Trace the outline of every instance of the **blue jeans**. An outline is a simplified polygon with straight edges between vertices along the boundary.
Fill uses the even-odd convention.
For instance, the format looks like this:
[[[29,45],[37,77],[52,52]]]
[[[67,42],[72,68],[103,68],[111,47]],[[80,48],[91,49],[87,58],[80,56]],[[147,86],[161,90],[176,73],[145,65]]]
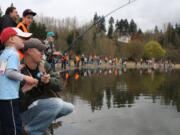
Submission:
[[[72,112],[74,108],[74,106],[70,103],[64,102],[62,99],[58,98],[49,98],[47,99],[41,99],[36,101],[31,105],[30,106],[28,110],[22,113],[22,120],[25,125],[25,129],[28,133],[30,135],[42,135],[46,132],[48,128],[51,124],[53,120],[55,120]]]

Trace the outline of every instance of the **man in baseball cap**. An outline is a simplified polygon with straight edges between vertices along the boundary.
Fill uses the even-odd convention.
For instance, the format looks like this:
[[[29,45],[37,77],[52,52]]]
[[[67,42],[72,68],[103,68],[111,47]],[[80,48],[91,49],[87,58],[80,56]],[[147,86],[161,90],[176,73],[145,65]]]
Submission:
[[[18,28],[25,32],[29,32],[29,27],[32,23],[33,21],[33,17],[37,14],[35,12],[30,9],[26,9],[25,11],[24,9],[23,15],[22,22],[19,22],[17,26]]]
[[[20,99],[22,111],[22,119],[26,125],[25,126],[25,132],[26,132],[30,135],[34,134],[41,135],[48,134],[45,132],[48,132],[48,127],[51,125],[52,121],[56,120],[58,118],[62,117],[61,113],[63,116],[67,115],[73,111],[74,106],[70,103],[68,103],[59,98],[54,97],[54,93],[58,92],[58,91],[62,90],[63,86],[63,81],[53,72],[51,66],[47,63],[42,61],[43,52],[46,48],[46,47],[39,39],[35,38],[31,38],[31,39],[25,41],[25,46],[24,50],[25,50],[24,62],[24,66],[21,71],[22,73],[27,75],[31,74],[32,76],[33,77],[39,80],[38,84],[34,87],[30,91],[25,94],[20,94]],[[27,85],[30,89],[32,85]],[[33,117],[33,119],[29,119],[29,117]],[[42,112],[46,112],[47,113],[42,113]],[[33,123],[35,124],[30,124]]]
[[[36,16],[35,15],[37,14],[35,12],[30,9],[26,9],[25,11],[24,9],[23,16],[24,17],[28,15]]]
[[[44,54],[44,52],[46,48],[46,47],[39,39],[35,38],[30,38],[32,39],[27,40],[24,42],[25,44],[24,50],[25,54],[30,54],[31,58],[35,61],[39,62],[41,61]]]
[[[30,48],[35,48],[39,50],[39,51],[43,51],[47,48],[46,47],[39,39],[35,38],[31,38],[23,43],[25,43],[24,51],[25,50],[26,51]]]

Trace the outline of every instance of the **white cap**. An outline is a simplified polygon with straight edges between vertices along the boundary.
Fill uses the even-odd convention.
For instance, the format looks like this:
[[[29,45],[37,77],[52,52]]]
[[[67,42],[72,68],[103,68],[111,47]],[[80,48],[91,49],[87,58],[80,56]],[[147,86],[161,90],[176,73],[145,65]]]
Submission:
[[[23,38],[30,38],[32,35],[32,33],[24,32],[18,28],[15,27],[11,28],[15,30],[17,34],[16,35]]]

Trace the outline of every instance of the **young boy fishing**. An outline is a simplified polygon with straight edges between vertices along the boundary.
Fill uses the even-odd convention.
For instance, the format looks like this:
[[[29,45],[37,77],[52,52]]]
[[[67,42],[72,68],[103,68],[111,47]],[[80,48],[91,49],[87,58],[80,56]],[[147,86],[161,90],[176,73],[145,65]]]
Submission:
[[[23,38],[28,38],[33,34],[23,32],[19,29],[18,28],[8,27],[3,30],[0,36],[1,43],[5,45],[5,49],[3,51],[0,55],[0,121],[2,129],[2,134],[5,135],[22,135],[22,127],[19,109],[19,93],[20,81],[24,81],[32,85],[36,85],[37,84],[37,80],[32,77],[24,75],[19,72],[20,66],[20,59],[17,51],[25,46],[24,45],[22,37]]]

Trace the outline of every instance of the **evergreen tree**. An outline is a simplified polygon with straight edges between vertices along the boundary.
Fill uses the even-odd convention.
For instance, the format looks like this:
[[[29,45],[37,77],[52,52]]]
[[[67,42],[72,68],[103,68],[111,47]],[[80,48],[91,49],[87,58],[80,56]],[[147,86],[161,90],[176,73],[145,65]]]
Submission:
[[[123,20],[122,19],[119,21],[117,20],[115,25],[116,29],[115,31],[118,36],[121,36],[123,31]]]
[[[114,29],[113,26],[114,22],[114,18],[112,16],[109,20],[109,27],[107,36],[111,39],[113,38],[113,33]]]
[[[155,26],[154,31],[154,39],[160,43],[162,43],[162,39],[161,34],[159,30],[158,26]]]
[[[67,42],[69,46],[71,45],[74,39],[74,35],[73,32],[70,32],[67,37],[66,43]]]
[[[178,24],[175,25],[175,30],[178,35],[180,36],[180,25]]]
[[[165,38],[164,43],[166,47],[172,47],[173,44],[174,46],[175,40],[175,30],[172,24],[170,23],[168,23],[167,29],[165,33],[164,40]]]
[[[100,34],[98,33],[100,33],[104,35],[105,31],[106,33],[105,21],[105,17],[103,16],[98,16],[98,15],[96,12],[93,18],[93,23],[97,25],[95,25],[96,27],[96,33]]]
[[[118,30],[120,37],[122,35],[123,31],[123,19],[121,19],[118,24]]]
[[[115,30],[118,35],[120,36],[124,35],[128,35],[129,33],[129,24],[127,19],[123,19],[125,20],[122,19],[121,20],[116,22],[115,27],[116,25],[116,30]]]
[[[46,24],[41,24],[40,22],[41,26],[41,33],[42,31],[41,35],[41,39],[45,39],[47,34],[47,29],[45,25]]]
[[[154,31],[155,34],[159,33],[159,31],[158,26],[155,26]]]
[[[175,39],[174,43],[176,48],[180,48],[180,25],[176,24],[174,29],[175,35]]]
[[[139,35],[143,34],[142,30],[139,28],[137,32]]]
[[[119,32],[119,20],[117,18],[115,25],[115,33],[118,34]]]
[[[97,14],[97,12],[96,12],[93,19],[93,23],[96,24],[98,22],[99,18]]]
[[[105,17],[103,16],[101,17],[100,18],[100,24],[99,22],[100,31],[104,33],[106,32],[105,21]]]
[[[129,24],[127,19],[126,19],[124,20],[123,21],[123,33],[121,34],[125,35],[128,35],[129,33]]]
[[[30,27],[30,32],[33,33],[33,37],[38,38],[42,40],[44,40],[46,37],[46,33],[47,33],[45,24],[38,23],[38,24],[35,22],[33,22]]]
[[[137,33],[137,26],[133,19],[130,21],[129,31],[131,36],[132,35],[134,34]]]

